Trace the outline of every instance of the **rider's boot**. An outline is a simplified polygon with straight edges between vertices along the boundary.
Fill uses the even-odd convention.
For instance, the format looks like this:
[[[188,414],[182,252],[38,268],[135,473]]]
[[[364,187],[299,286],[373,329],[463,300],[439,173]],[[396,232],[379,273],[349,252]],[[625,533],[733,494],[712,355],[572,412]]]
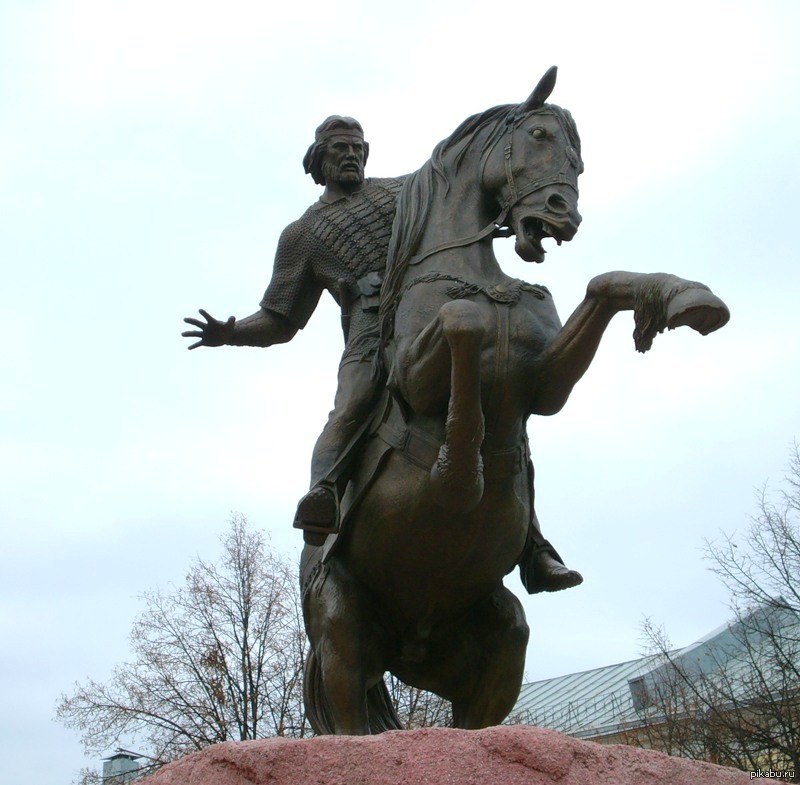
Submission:
[[[565,566],[564,561],[549,541],[543,536],[532,498],[532,515],[529,523],[528,540],[519,562],[521,580],[527,592],[532,594],[544,591],[553,592],[575,587],[584,581],[580,573]],[[533,467],[529,461],[528,469],[532,489],[533,483]]]
[[[528,593],[532,594],[544,591],[553,592],[570,588],[580,585],[583,581],[583,577],[579,572],[567,568],[549,541],[542,539],[528,553],[520,564],[520,572],[522,581]]]
[[[339,494],[334,483],[323,481],[313,486],[309,492],[299,501],[293,524],[295,528],[303,529],[304,542],[310,545],[321,546],[329,534],[338,532],[339,524]]]

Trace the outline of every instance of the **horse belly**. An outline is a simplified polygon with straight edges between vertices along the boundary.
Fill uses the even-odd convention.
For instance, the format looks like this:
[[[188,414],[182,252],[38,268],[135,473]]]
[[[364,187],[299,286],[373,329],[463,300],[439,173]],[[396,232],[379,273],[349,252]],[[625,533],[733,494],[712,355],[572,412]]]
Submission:
[[[424,619],[450,616],[467,608],[490,593],[517,562],[525,543],[530,513],[527,478],[524,472],[510,478],[487,482],[483,500],[470,514],[454,514],[443,509],[431,501],[429,472],[409,462],[400,454],[394,453],[350,522],[346,545],[340,555],[357,578],[367,587],[375,601],[403,626]]]

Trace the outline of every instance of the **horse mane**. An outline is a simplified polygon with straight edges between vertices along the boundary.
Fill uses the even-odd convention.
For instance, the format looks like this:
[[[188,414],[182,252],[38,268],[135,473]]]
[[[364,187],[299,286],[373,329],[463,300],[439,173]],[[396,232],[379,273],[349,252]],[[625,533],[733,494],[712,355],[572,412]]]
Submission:
[[[485,156],[507,129],[533,114],[546,111],[559,117],[570,142],[580,156],[580,141],[574,121],[569,112],[556,105],[546,104],[532,111],[518,112],[521,105],[509,104],[494,107],[469,117],[460,124],[454,132],[436,145],[429,159],[422,167],[407,178],[398,196],[387,260],[386,275],[382,287],[379,314],[381,342],[384,347],[393,335],[395,312],[398,304],[405,275],[426,227],[438,180],[442,183],[446,193],[449,188],[449,181],[445,164],[445,154],[462,142],[467,141],[454,157],[453,173],[457,172],[462,159],[481,131],[488,127],[480,153]]]

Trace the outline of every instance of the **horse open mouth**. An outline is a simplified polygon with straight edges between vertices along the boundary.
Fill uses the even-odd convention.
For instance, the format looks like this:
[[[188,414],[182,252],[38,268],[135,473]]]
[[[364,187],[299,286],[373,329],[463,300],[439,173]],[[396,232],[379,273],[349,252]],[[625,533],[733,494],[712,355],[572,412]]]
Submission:
[[[542,240],[547,237],[552,237],[559,246],[565,238],[563,232],[555,225],[538,217],[528,216],[520,219],[515,233],[516,237],[515,251],[524,261],[540,263],[544,261],[546,251],[543,247]]]

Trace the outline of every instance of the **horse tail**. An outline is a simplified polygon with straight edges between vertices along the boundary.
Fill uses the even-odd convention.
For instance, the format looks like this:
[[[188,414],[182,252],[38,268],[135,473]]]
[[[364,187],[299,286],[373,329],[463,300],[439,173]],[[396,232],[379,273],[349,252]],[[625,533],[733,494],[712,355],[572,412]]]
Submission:
[[[375,734],[390,730],[402,730],[403,726],[392,703],[387,687],[383,679],[382,679],[367,691],[368,718],[371,732]]]
[[[308,655],[305,665],[303,693],[307,717],[316,735],[328,735],[336,733],[318,659],[312,649]],[[369,725],[371,733],[376,734],[389,730],[402,730],[403,728],[391,701],[386,684],[381,680],[366,692]]]

